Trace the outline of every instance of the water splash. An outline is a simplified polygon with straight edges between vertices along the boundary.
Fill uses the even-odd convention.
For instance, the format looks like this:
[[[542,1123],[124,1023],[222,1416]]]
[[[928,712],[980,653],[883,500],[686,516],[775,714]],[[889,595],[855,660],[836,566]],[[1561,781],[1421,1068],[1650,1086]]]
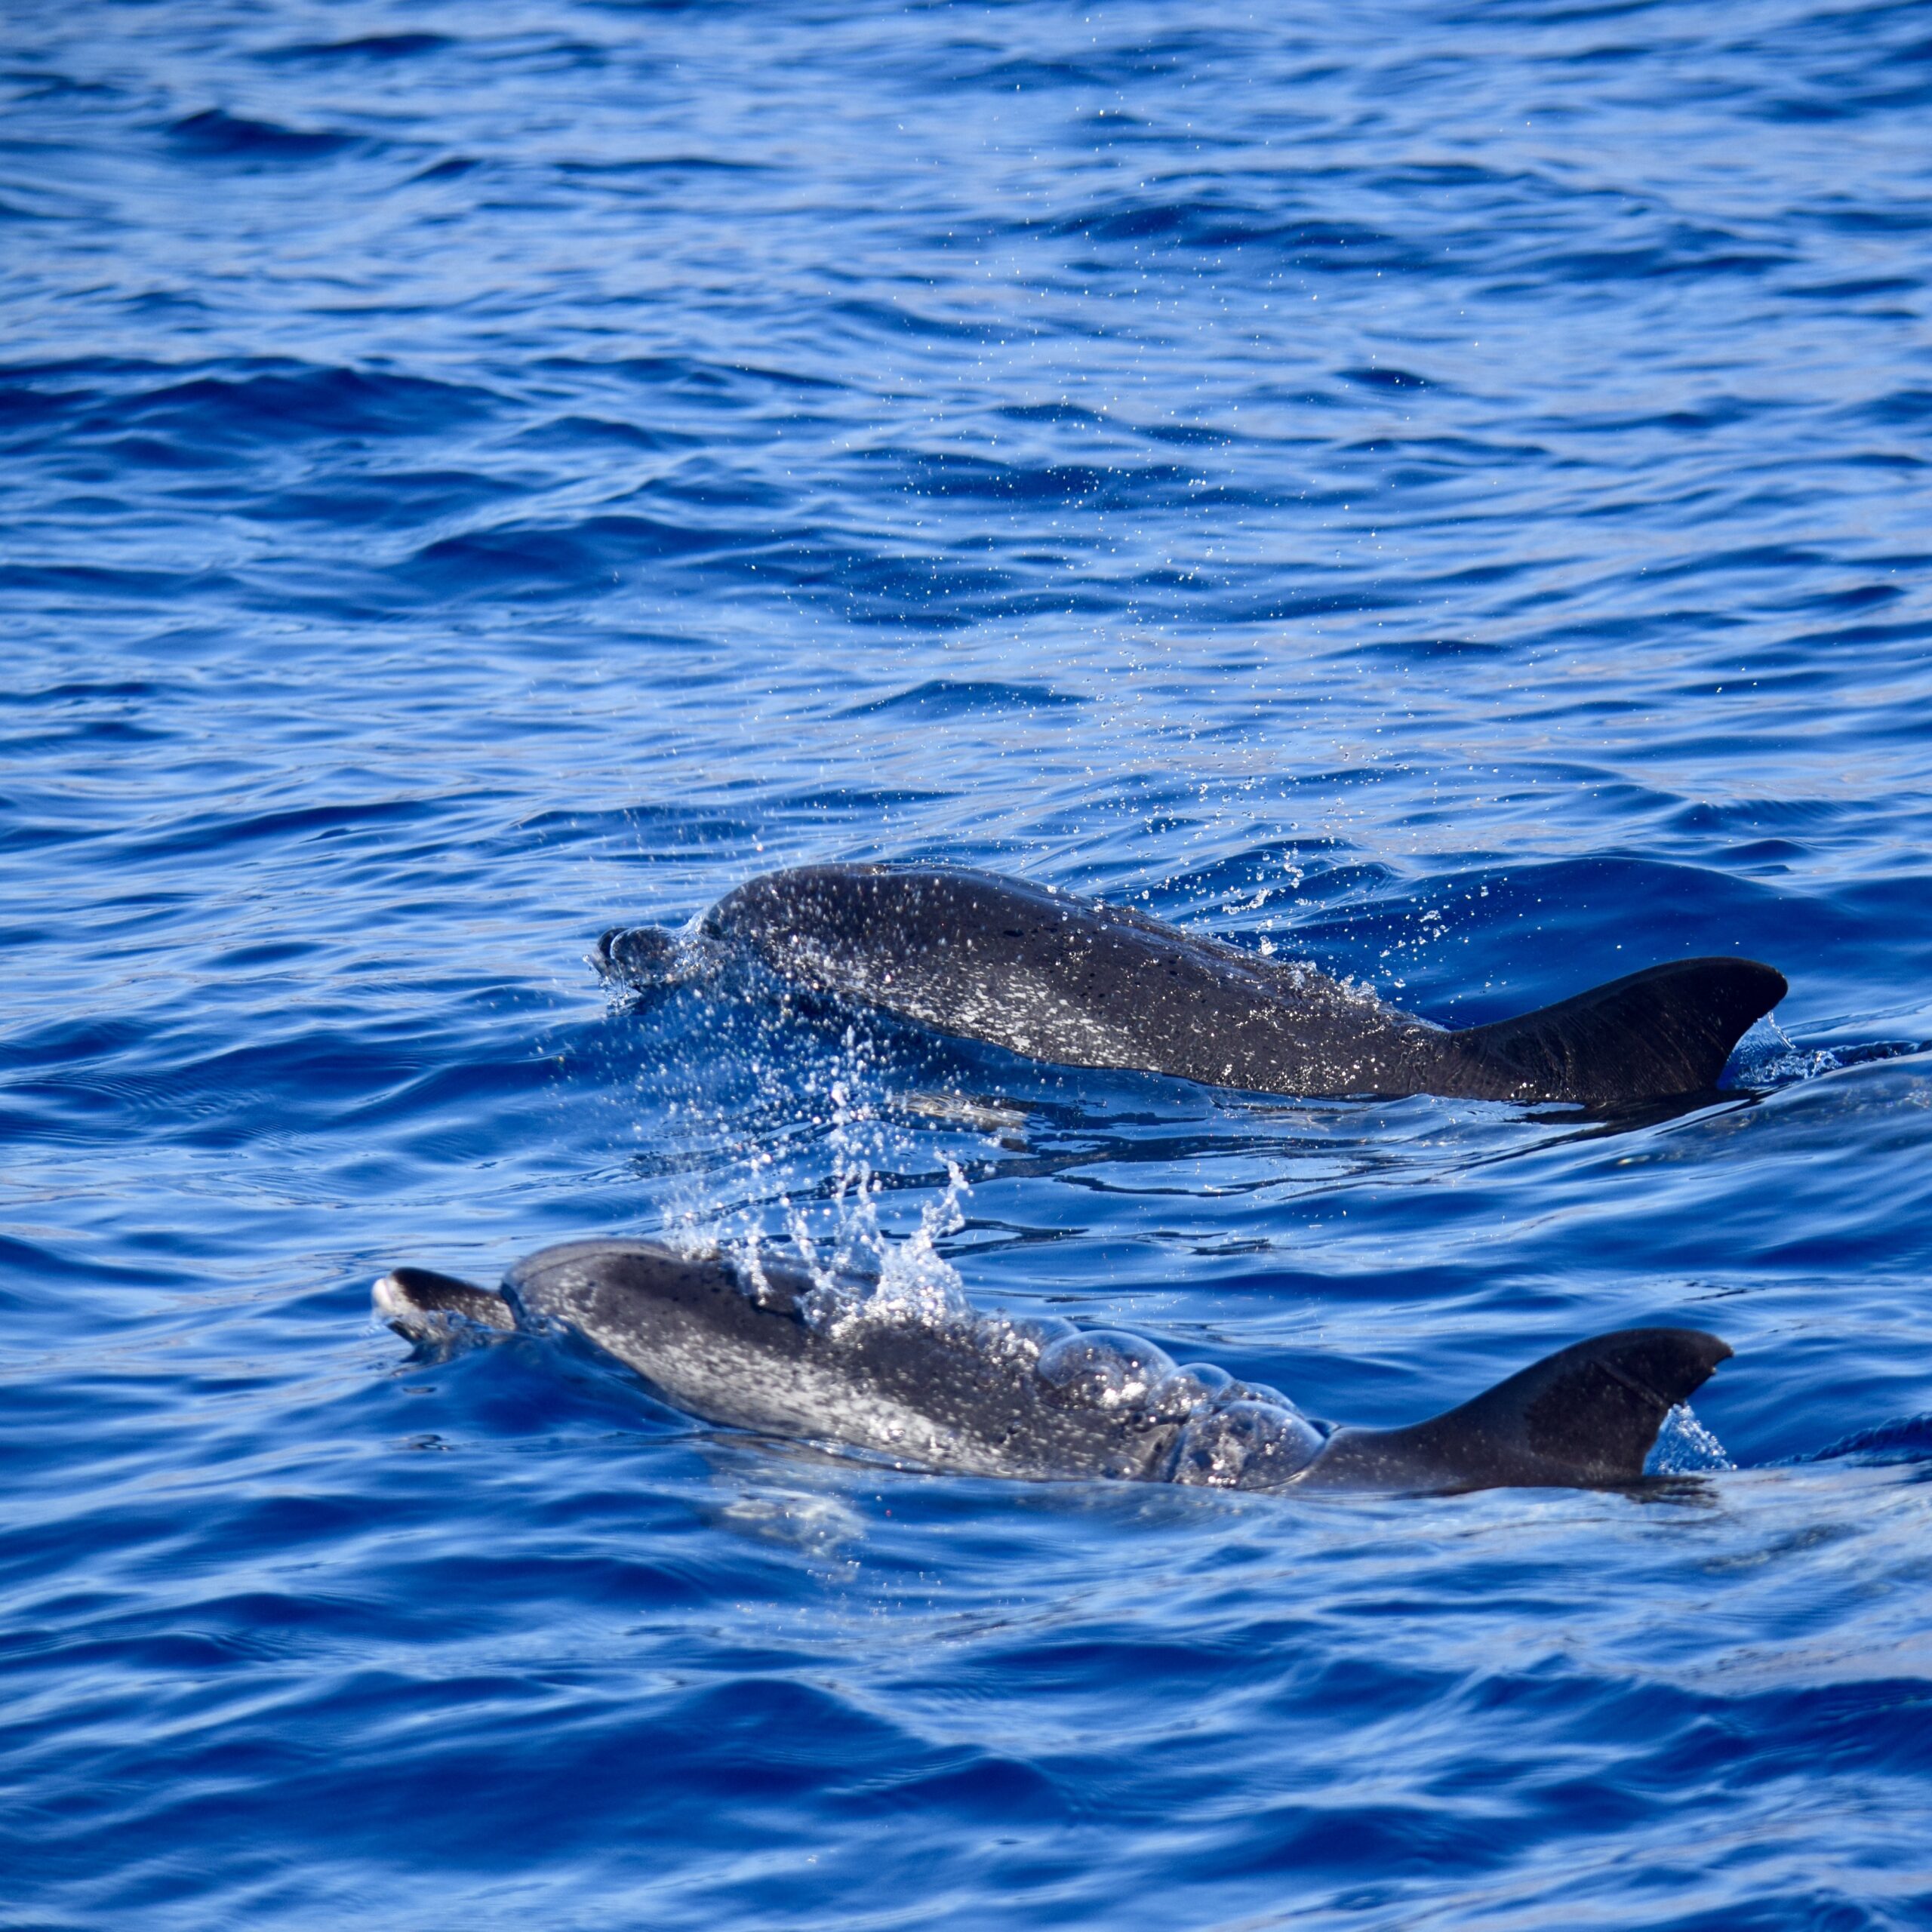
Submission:
[[[1731,1470],[1737,1466],[1715,1435],[1699,1421],[1688,1404],[1674,1406],[1666,1416],[1644,1465],[1646,1475],[1675,1475]]]
[[[1767,1088],[1790,1084],[1838,1069],[1844,1062],[1838,1054],[1828,1049],[1805,1049],[1790,1038],[1770,1014],[1754,1023],[1734,1051],[1730,1064],[1730,1084]]]
[[[688,1032],[671,1062],[648,1069],[651,1078],[682,1090],[672,1115],[692,1155],[682,1196],[667,1232],[675,1244],[692,1254],[729,1253],[761,1290],[768,1254],[807,1271],[815,1286],[811,1318],[833,1326],[860,1318],[937,1321],[971,1314],[961,1286],[938,1244],[961,1226],[969,1180],[955,1160],[943,1157],[945,1184],[911,1193],[895,1184],[906,1171],[929,1169],[934,1158],[881,1072],[882,1048],[871,1029],[849,1023],[836,1036],[805,1022],[783,991],[777,999],[712,1000],[718,1023]],[[728,1027],[748,1032],[755,1051],[733,1066],[715,1051],[716,1033]],[[910,1227],[891,1226],[890,1204],[917,1200],[919,1212]]]

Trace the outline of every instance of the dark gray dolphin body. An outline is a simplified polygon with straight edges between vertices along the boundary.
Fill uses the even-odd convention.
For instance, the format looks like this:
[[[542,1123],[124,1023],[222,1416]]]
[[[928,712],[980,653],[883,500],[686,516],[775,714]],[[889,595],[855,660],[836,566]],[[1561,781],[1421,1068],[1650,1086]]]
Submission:
[[[707,938],[748,948],[767,966],[797,983],[1035,1057],[1073,1066],[1146,1070],[1217,1085],[1307,1097],[1439,1095],[1607,1107],[1712,1088],[1740,1036],[1784,995],[1786,981],[1772,968],[1742,958],[1700,958],[1653,967],[1521,1017],[1454,1032],[1436,1026],[1298,963],[1282,963],[1183,931],[1134,911],[958,867],[851,864],[809,867],[755,878],[720,901],[700,925]],[[670,935],[639,927],[605,934],[594,958],[608,977],[638,986],[662,980],[676,952]]]
[[[932,1321],[820,1311],[809,1277],[766,1263],[754,1274],[721,1257],[692,1258],[642,1241],[592,1241],[543,1249],[512,1269],[500,1296],[427,1270],[398,1268],[375,1284],[376,1308],[403,1333],[426,1337],[455,1317],[491,1328],[565,1329],[631,1367],[670,1405],[706,1420],[762,1432],[842,1443],[921,1468],[1036,1479],[1103,1478],[1260,1490],[1350,1488],[1397,1492],[1458,1491],[1499,1486],[1608,1487],[1638,1481],[1661,1423],[1732,1352],[1714,1335],[1672,1327],[1626,1331],[1582,1342],[1537,1362],[1459,1407],[1414,1426],[1392,1430],[1333,1429],[1311,1421],[1275,1389],[1239,1383],[1211,1366],[1177,1367],[1158,1347],[1134,1336],[963,1312]]]

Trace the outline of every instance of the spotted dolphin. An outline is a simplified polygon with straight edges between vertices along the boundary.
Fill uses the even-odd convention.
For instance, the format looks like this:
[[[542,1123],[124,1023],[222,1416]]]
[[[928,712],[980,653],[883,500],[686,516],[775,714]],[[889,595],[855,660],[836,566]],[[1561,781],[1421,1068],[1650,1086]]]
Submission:
[[[426,1339],[454,1327],[569,1332],[631,1368],[668,1404],[706,1421],[768,1434],[843,1444],[918,1469],[1033,1479],[1109,1478],[1253,1490],[1447,1492],[1498,1487],[1613,1487],[1638,1482],[1664,1419],[1732,1352],[1716,1336],[1669,1327],[1596,1336],[1547,1356],[1443,1415],[1393,1430],[1331,1426],[1312,1420],[1281,1392],[1204,1364],[1179,1367],[1155,1345],[1133,1335],[986,1314],[965,1305],[925,1319],[867,1312],[865,1303],[826,1305],[824,1289],[800,1269],[681,1254],[645,1241],[601,1239],[546,1247],[512,1267],[499,1294],[422,1268],[398,1267],[374,1284],[375,1308],[404,1334]]]
[[[724,897],[699,923],[703,939],[748,951],[792,982],[1042,1060],[1075,1066],[1139,1069],[1226,1087],[1306,1097],[1437,1095],[1607,1108],[1713,1088],[1737,1039],[1785,995],[1786,980],[1773,968],[1742,958],[1702,958],[1653,966],[1521,1017],[1457,1030],[1438,1026],[1300,962],[1281,961],[1174,928],[1140,912],[975,870],[938,865],[834,864],[755,877]],[[670,934],[645,927],[611,929],[599,940],[592,960],[613,982],[644,987],[675,973],[681,949]]]

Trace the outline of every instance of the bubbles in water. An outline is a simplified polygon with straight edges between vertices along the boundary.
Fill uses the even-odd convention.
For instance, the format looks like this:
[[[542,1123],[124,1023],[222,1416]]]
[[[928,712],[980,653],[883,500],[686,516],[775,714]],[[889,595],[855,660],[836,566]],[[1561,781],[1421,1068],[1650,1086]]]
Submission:
[[[1219,1401],[1236,1398],[1242,1391],[1228,1371],[1211,1364],[1198,1364],[1177,1370],[1155,1387],[1151,1398],[1151,1407],[1163,1420],[1182,1420]]]
[[[1078,1332],[1052,1344],[1040,1355],[1035,1373],[1067,1405],[1117,1409],[1143,1404],[1156,1387],[1175,1376],[1176,1365],[1164,1351],[1143,1338],[1111,1331]]]
[[[1318,1430],[1291,1409],[1241,1399],[1213,1409],[1187,1423],[1174,1444],[1165,1474],[1168,1480],[1185,1485],[1266,1489],[1284,1484],[1313,1459],[1324,1441]]]
[[[862,1535],[863,1519],[838,1496],[787,1489],[740,1495],[707,1514],[716,1526],[738,1535],[789,1547],[819,1557],[832,1557]]]
[[[1073,1322],[1059,1317],[1017,1317],[997,1314],[985,1318],[992,1345],[1008,1355],[1035,1363],[1054,1343],[1079,1334]]]

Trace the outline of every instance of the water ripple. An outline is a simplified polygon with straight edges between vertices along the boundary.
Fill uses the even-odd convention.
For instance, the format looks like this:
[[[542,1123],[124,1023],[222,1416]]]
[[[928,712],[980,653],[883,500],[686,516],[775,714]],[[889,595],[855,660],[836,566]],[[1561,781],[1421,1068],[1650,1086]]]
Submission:
[[[106,7],[85,0],[14,20],[3,68],[0,848],[10,866],[0,1057],[5,1448],[0,1854],[22,1924],[764,1926],[1524,1926],[1903,1927],[1932,1921],[1925,1868],[1932,972],[1926,521],[1928,39],[1914,3],[1310,7],[1286,20],[1107,8],[663,5]],[[594,1359],[528,1340],[414,1357],[368,1316],[369,1279],[404,1260],[486,1278],[543,1241],[619,1229],[904,1238],[958,1202],[940,1251],[983,1300],[1131,1330],[1364,1423],[1417,1417],[1587,1331],[1665,1319],[1718,1328],[1737,1348],[1697,1411],[1737,1468],[1630,1497],[1539,1494],[1324,1502],[928,1478],[695,1425]],[[761,869],[913,856],[1009,869],[1355,976],[1439,1020],[1487,1020],[1678,954],[1758,954],[1792,981],[1715,1095],[1611,1121],[1426,1099],[1352,1106],[1069,1070],[735,983],[612,1006],[584,958],[608,924],[685,921]]]

